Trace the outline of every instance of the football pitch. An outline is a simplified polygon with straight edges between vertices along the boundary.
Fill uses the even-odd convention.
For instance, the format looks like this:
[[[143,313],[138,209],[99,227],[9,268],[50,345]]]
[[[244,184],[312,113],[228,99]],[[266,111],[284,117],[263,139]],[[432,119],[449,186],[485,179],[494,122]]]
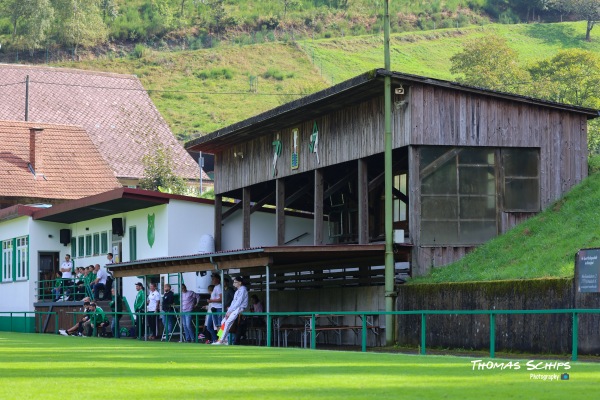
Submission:
[[[600,363],[569,362],[567,357],[560,360],[495,360],[447,356],[421,356],[385,353],[370,353],[242,346],[214,346],[198,344],[149,342],[0,332],[0,399],[172,399],[381,399],[539,399],[594,398],[600,378]]]

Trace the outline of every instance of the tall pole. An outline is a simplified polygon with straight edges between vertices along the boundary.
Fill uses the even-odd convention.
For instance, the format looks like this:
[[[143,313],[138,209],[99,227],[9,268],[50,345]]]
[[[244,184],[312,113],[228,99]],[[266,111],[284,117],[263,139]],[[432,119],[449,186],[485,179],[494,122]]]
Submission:
[[[26,84],[25,103],[25,121],[28,121],[29,107],[29,75],[27,75],[26,78]]]
[[[395,298],[394,285],[393,225],[393,213],[392,190],[393,183],[392,168],[392,140],[391,117],[391,76],[387,73],[384,79],[385,136],[384,168],[385,172],[384,176],[385,210],[385,300],[386,312],[394,311],[394,302]],[[389,0],[385,0],[384,27],[384,39],[385,69],[389,72],[391,68],[390,64],[390,30],[389,7]],[[395,330],[394,321],[394,315],[386,314],[386,345],[390,346],[394,344],[394,334]]]

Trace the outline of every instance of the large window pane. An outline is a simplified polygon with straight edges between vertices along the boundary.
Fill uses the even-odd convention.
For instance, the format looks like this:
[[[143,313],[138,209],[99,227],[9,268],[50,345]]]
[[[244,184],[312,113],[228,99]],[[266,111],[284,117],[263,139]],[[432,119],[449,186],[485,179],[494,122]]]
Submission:
[[[456,219],[458,216],[458,197],[437,196],[435,197],[423,197],[421,207],[422,220],[441,219],[439,220],[448,219]]]
[[[461,197],[460,202],[460,219],[470,220],[475,219],[487,219],[496,220],[496,208],[495,197]]]
[[[538,149],[503,149],[502,153],[504,173],[507,176],[537,177],[539,168],[538,164],[539,154]]]
[[[422,223],[421,238],[421,242],[425,244],[429,244],[433,245],[438,244],[443,245],[457,243],[458,233],[458,222],[440,221],[431,222],[423,221]]]
[[[507,178],[505,181],[505,198],[504,205],[506,210],[523,211],[539,211],[540,207],[539,202],[539,181],[537,178],[529,179]]]
[[[494,156],[494,151],[489,149],[462,149],[459,155],[459,164],[486,165],[495,165]]]
[[[422,183],[422,194],[453,194],[457,193],[457,187],[456,183],[457,179],[456,172],[456,166],[454,162],[452,163],[447,163],[437,169],[429,175],[423,178]]]
[[[494,167],[460,167],[459,172],[460,176],[459,181],[459,192],[462,194],[486,194],[491,195],[495,194],[495,185],[489,185],[489,182],[495,182]],[[494,190],[490,194],[490,189]]]

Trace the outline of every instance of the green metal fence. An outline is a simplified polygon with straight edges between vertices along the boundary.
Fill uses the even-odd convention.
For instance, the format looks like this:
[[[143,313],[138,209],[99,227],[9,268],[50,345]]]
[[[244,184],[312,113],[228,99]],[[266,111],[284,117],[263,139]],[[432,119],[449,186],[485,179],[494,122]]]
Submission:
[[[317,317],[330,316],[358,316],[361,320],[361,325],[353,328],[361,331],[361,348],[363,352],[367,351],[367,332],[374,326],[367,324],[368,316],[385,315],[414,315],[421,316],[420,354],[426,355],[427,316],[436,315],[488,315],[490,330],[489,350],[490,358],[494,358],[496,349],[496,316],[501,315],[526,315],[559,314],[571,315],[572,324],[572,348],[571,359],[576,362],[578,358],[578,323],[580,314],[600,314],[600,309],[549,309],[547,310],[423,310],[386,312],[382,311],[357,311],[352,312],[346,311],[290,312],[244,313],[245,316],[261,316],[266,317],[266,345],[270,348],[273,344],[273,324],[274,318],[296,316],[310,319],[306,327],[305,333],[310,335],[310,349],[316,349],[316,340],[318,327],[316,323]],[[193,312],[189,314],[195,319],[195,341],[198,341],[199,320],[210,313],[203,312]],[[30,312],[0,312],[0,316],[9,313],[11,321],[11,332],[13,315],[44,314],[50,314],[56,318],[56,312]],[[150,315],[158,316],[162,314],[182,317],[182,312],[171,312],[169,313],[135,313],[136,317],[146,317]],[[114,317],[118,315],[132,315],[128,312],[106,312],[106,315]],[[74,316],[85,312],[73,312]],[[143,337],[142,332],[138,332],[138,337]],[[167,333],[167,340],[170,340],[170,333]],[[57,333],[57,326],[54,331]]]
[[[8,312],[0,312],[0,331],[35,333],[43,332],[43,320],[36,318],[39,315],[46,315],[57,318],[57,313],[50,311],[12,311]],[[58,329],[56,326],[54,333],[58,333]]]

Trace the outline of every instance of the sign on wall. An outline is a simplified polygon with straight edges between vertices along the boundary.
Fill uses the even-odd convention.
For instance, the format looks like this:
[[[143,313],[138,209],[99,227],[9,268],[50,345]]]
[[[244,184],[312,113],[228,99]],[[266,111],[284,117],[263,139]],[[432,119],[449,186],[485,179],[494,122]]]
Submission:
[[[600,292],[600,249],[582,249],[577,253],[575,270],[577,283],[577,292]]]

